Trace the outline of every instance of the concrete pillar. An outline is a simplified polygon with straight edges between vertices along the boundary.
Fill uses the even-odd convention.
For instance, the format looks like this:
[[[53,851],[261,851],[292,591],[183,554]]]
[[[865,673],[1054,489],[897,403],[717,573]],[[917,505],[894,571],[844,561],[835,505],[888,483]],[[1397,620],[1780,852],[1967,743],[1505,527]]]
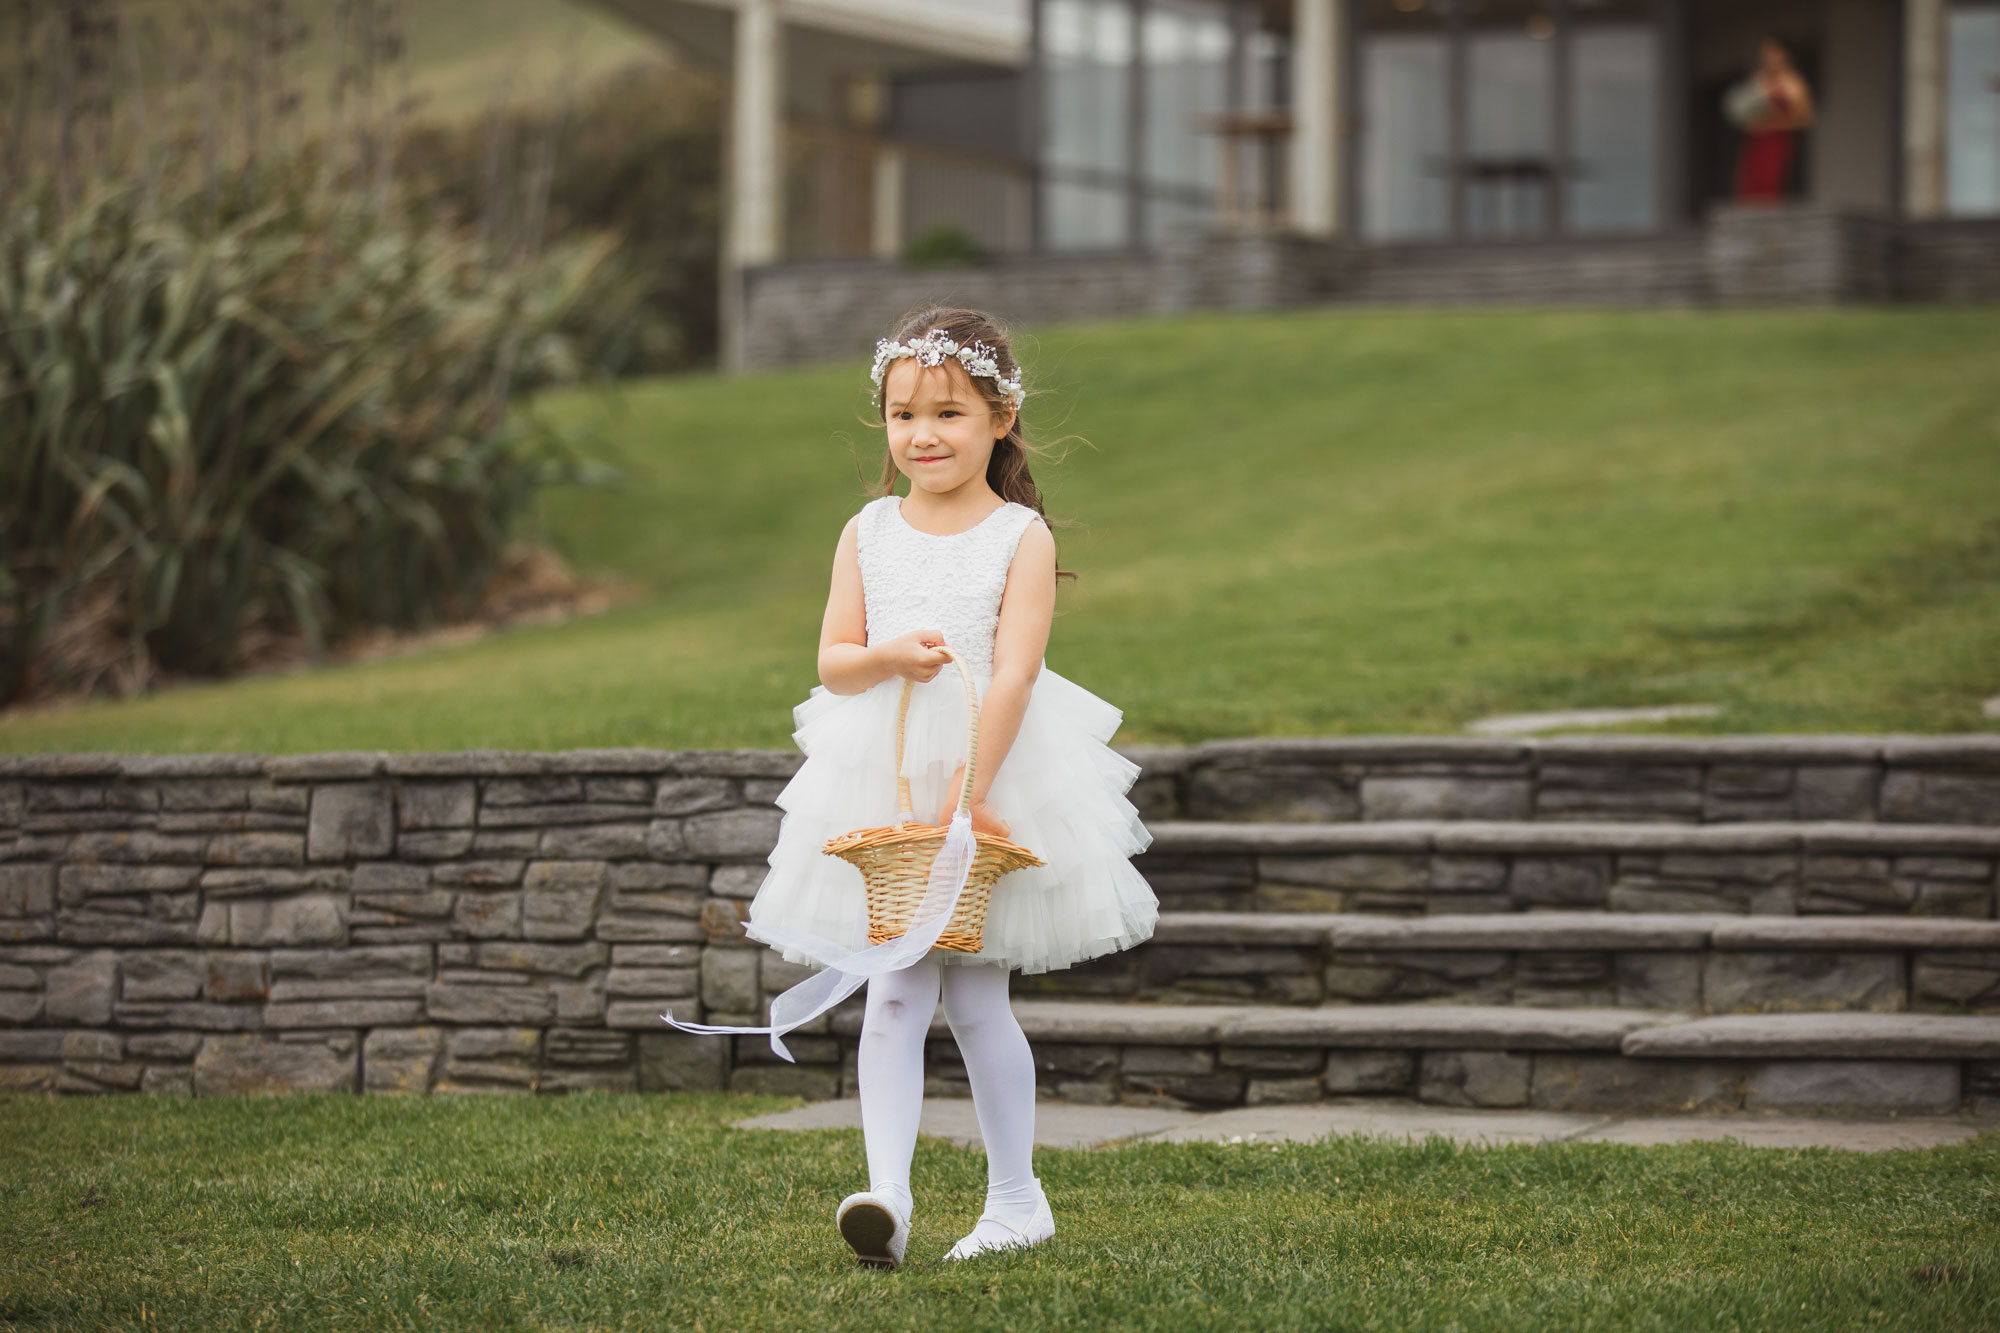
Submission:
[[[728,178],[719,310],[722,364],[731,370],[742,366],[743,268],[777,261],[782,254],[783,186],[783,31],[776,0],[738,0],[734,29],[727,174]]]
[[[1917,218],[1941,216],[1946,202],[1945,156],[1947,0],[1905,0],[1905,94],[1903,152],[1903,203],[1906,216]]]
[[[873,160],[871,221],[873,254],[879,258],[894,259],[900,255],[904,243],[903,228],[906,157],[903,150],[892,145],[884,144],[876,146]]]
[[[1341,73],[1344,65],[1345,31],[1344,0],[1293,0],[1293,54],[1291,176],[1289,195],[1291,224],[1299,232],[1330,237],[1341,229],[1342,199]]]
[[[781,253],[782,181],[782,29],[778,20],[776,0],[739,0],[733,59],[729,260],[738,266],[774,262]]]

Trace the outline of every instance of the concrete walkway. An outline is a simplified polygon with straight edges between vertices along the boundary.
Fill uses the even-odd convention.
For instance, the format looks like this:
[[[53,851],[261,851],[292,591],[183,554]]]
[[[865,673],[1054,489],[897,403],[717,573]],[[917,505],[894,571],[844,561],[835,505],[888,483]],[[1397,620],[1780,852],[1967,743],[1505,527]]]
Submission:
[[[1948,1117],[1877,1119],[1751,1115],[1604,1115],[1527,1110],[1463,1110],[1395,1100],[1372,1100],[1295,1106],[1273,1106],[1202,1112],[1132,1106],[1090,1106],[1044,1101],[1037,1106],[1036,1143],[1045,1147],[1084,1148],[1125,1141],[1186,1142],[1311,1142],[1332,1134],[1378,1134],[1419,1139],[1435,1134],[1461,1142],[1492,1144],[1585,1141],[1649,1145],[1730,1138],[1755,1147],[1826,1147],[1865,1151],[1931,1147],[1959,1142],[1983,1132],[2000,1132],[2000,1122]],[[737,1122],[741,1129],[802,1130],[860,1128],[859,1101],[847,1098]],[[926,1098],[920,1131],[972,1147],[981,1142],[973,1106],[967,1099]]]

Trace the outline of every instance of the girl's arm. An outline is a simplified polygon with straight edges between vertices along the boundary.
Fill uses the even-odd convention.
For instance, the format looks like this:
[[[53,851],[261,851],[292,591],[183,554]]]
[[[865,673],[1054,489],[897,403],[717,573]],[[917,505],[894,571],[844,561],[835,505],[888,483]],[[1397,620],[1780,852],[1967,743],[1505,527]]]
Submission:
[[[1044,521],[1031,522],[1018,543],[1004,591],[996,633],[993,675],[982,702],[978,731],[978,762],[972,797],[975,803],[983,801],[1017,734],[1035,679],[1040,672],[1052,623],[1056,585],[1056,557],[1054,539]],[[950,799],[955,806],[958,782],[963,779],[962,765],[952,785]]]
[[[1810,128],[1815,118],[1815,107],[1812,92],[1803,77],[1795,74],[1790,81],[1795,102],[1790,128],[1801,129]]]

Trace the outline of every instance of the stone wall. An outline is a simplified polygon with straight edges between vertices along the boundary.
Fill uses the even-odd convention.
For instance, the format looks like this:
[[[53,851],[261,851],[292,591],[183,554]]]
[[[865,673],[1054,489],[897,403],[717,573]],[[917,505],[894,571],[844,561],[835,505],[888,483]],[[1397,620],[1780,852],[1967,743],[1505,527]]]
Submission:
[[[1154,254],[1126,251],[1000,256],[974,265],[920,269],[880,260],[817,261],[753,269],[746,271],[743,365],[773,366],[865,355],[907,313],[923,303],[949,304],[991,310],[1015,324],[1035,325],[1123,315],[1209,308],[1267,308],[1323,298],[1343,286],[1354,260],[1351,251],[1292,233],[1268,231],[1178,235]]]
[[[742,939],[741,924],[780,824],[774,799],[801,760],[793,751],[612,752],[20,757],[0,760],[0,1089],[221,1093],[254,1088],[360,1091],[734,1089],[834,1096],[852,1084],[836,1012],[792,1040],[799,1064],[774,1063],[761,1040],[691,1037],[665,1030],[658,1014],[746,1024],[803,972]],[[1139,864],[1171,910],[1301,907],[1257,896],[1285,890],[1335,910],[1403,911],[1432,893],[1493,897],[1492,910],[1557,906],[1780,911],[1874,911],[1990,917],[2000,808],[2000,737],[1504,741],[1407,738],[1217,742],[1186,749],[1125,749],[1144,769],[1133,798],[1160,837]],[[1533,820],[1656,821],[1655,847],[1533,849]],[[1674,838],[1759,837],[1754,820],[1842,820],[1849,833],[1789,832],[1790,848],[1669,848]],[[1929,837],[1910,823],[1972,825],[1968,847],[1869,852],[1804,838]],[[1439,839],[1496,837],[1502,820],[1517,844],[1451,851]],[[1665,895],[1647,903],[1613,901],[1619,883]]]
[[[1620,241],[1517,243],[1479,247],[1420,245],[1370,248],[1357,260],[1337,299],[1374,303],[1688,306],[1705,302],[1709,294],[1708,259],[1700,236]]]
[[[1887,300],[1895,294],[1900,226],[1888,220],[1855,214],[1802,208],[1720,207],[1713,212],[1707,232],[1707,277],[1710,299],[1719,304],[1802,304]]]
[[[814,363],[863,356],[902,314],[921,303],[940,302],[989,309],[1017,326],[1201,309],[1261,309],[1322,302],[1465,304],[1470,303],[1656,305],[1804,304],[1892,300],[1979,302],[2000,300],[2000,222],[1908,222],[1809,207],[1722,208],[1699,231],[1656,237],[1486,244],[1361,245],[1266,230],[1180,234],[1154,250],[1005,256],[967,267],[915,269],[885,260],[820,261],[767,266],[746,272],[741,364],[750,368]]]
[[[871,260],[819,261],[752,269],[744,274],[741,365],[754,367],[811,363],[869,355],[876,339],[889,336],[898,320],[920,305],[937,303],[989,310],[1014,323],[1045,324],[1155,310],[1155,265],[1139,255],[1122,251],[1093,254],[1001,258],[968,267],[910,268],[894,262]]]
[[[1907,300],[1933,302],[2000,302],[2000,219],[1951,221],[1929,221],[1905,225],[1901,232],[1898,265],[1898,295]]]
[[[217,1093],[252,1087],[368,1090],[721,1088],[727,1075],[724,1043],[670,1033],[657,1015],[753,1017],[761,949],[708,950],[717,940],[734,945],[781,818],[771,800],[798,763],[796,754],[611,751],[540,755],[54,756],[7,760],[0,777],[0,1087]]]

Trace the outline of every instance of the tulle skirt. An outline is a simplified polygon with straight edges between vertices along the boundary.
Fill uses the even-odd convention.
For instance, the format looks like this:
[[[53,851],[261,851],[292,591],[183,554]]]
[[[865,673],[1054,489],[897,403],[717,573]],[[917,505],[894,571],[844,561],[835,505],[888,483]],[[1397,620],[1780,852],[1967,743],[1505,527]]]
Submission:
[[[1158,911],[1157,896],[1129,860],[1152,840],[1127,794],[1141,770],[1107,745],[1122,718],[1121,710],[1043,665],[1035,681],[1016,737],[990,782],[986,800],[1009,826],[1008,838],[1034,852],[1046,864],[1005,873],[993,884],[979,953],[933,950],[931,958],[954,963],[1002,963],[1028,974],[1049,971],[1128,947],[1152,935]],[[817,685],[795,709],[795,741],[807,758],[775,800],[784,814],[768,872],[750,905],[747,934],[760,940],[759,925],[783,924],[852,950],[866,944],[867,922],[862,874],[850,863],[820,850],[828,839],[859,828],[894,824],[896,813],[896,714],[904,678],[894,676],[856,695],[839,695]],[[931,681],[915,684],[905,726],[904,775],[910,779],[915,819],[934,824],[956,792],[948,789],[954,769],[966,759],[966,689],[956,667],[948,663]],[[787,960],[812,965],[818,960],[785,948]],[[973,676],[983,705],[990,674]]]

